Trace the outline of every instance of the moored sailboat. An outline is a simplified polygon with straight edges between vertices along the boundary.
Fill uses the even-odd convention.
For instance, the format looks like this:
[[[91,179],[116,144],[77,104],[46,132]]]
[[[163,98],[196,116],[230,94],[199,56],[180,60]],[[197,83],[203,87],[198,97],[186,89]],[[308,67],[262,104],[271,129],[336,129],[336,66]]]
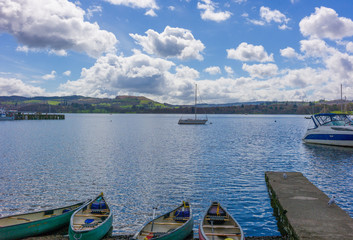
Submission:
[[[194,118],[183,119],[181,118],[179,119],[178,124],[195,124],[197,125],[202,124],[207,124],[205,123],[209,120],[208,119],[206,114],[206,118],[197,118],[197,84],[195,84],[195,96],[194,113]]]

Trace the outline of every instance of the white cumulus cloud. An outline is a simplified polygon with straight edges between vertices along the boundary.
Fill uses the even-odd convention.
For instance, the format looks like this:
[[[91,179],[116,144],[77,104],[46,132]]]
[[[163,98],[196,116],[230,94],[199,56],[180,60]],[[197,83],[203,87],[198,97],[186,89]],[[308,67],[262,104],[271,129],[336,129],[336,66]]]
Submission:
[[[315,12],[308,17],[302,19],[299,24],[301,33],[305,36],[320,38],[325,38],[333,40],[343,39],[341,38],[353,36],[353,20],[343,17],[339,17],[337,13],[333,9],[324,7],[319,8],[315,8]]]
[[[153,9],[149,9],[151,10],[146,11],[145,15],[147,16],[156,17],[157,15]]]
[[[330,70],[331,73],[333,73],[334,78],[338,80],[339,81],[345,81],[350,86],[353,78],[353,56],[349,55],[345,53],[336,52],[336,53],[326,59],[325,60],[326,68]]]
[[[272,22],[279,24],[278,27],[280,30],[284,30],[289,29],[288,25],[287,25],[290,20],[291,19],[287,17],[282,13],[278,10],[271,10],[270,8],[262,6],[260,9],[259,13],[261,20],[254,19],[250,19],[248,14],[246,13],[242,14],[242,17],[246,18],[249,22],[255,25],[262,26],[269,24]]]
[[[271,77],[277,75],[278,69],[277,65],[275,64],[255,64],[253,65],[243,64],[242,69],[250,74],[251,77],[256,78],[266,78]]]
[[[346,50],[351,53],[353,53],[353,42],[348,42],[346,45]]]
[[[337,51],[333,48],[328,46],[325,41],[318,39],[312,39],[308,40],[302,40],[300,41],[301,47],[301,51],[305,54],[305,58],[306,57],[323,58],[336,52]]]
[[[62,73],[64,74],[62,75],[66,76],[70,76],[71,75],[71,71],[69,70],[66,71]]]
[[[159,8],[155,0],[103,0],[110,3],[114,5],[122,5],[127,7],[136,8],[148,9],[145,14],[145,15],[154,17],[157,16],[157,15],[154,10],[158,10]]]
[[[112,54],[108,54],[99,58],[95,64],[95,65],[88,69],[84,68],[82,69],[80,79],[75,81],[70,81],[60,86],[60,89],[71,94],[78,94],[86,96],[102,97],[115,96],[122,90],[126,92],[138,93],[161,94],[163,91],[166,79],[166,75],[169,69],[174,65],[172,62],[157,58],[152,58],[135,50],[135,54],[129,57],[119,56]]]
[[[242,61],[249,61],[266,62],[270,62],[274,61],[273,56],[273,54],[268,55],[263,46],[259,45],[257,46],[243,42],[235,49],[227,49],[227,57],[230,59],[234,59]]]
[[[47,74],[41,77],[46,80],[54,79],[56,75],[56,71],[53,70],[50,74]]]
[[[224,69],[227,73],[227,74],[231,75],[235,74],[234,73],[233,69],[229,66],[225,66]]]
[[[262,6],[260,9],[260,17],[265,21],[268,23],[274,22],[280,24],[282,24],[278,27],[283,30],[288,28],[287,25],[290,19],[285,16],[284,14],[277,10],[271,10],[270,8]]]
[[[11,34],[22,44],[28,48],[41,49],[50,49],[56,51],[61,51],[71,50],[85,53],[92,57],[98,57],[104,53],[115,50],[115,45],[117,41],[116,37],[111,33],[101,29],[97,23],[91,23],[83,20],[85,13],[83,10],[67,0],[38,0],[34,1],[28,0],[2,0],[0,3],[0,31]]]
[[[199,9],[202,11],[201,14],[201,18],[204,20],[208,20],[217,22],[221,22],[226,20],[230,18],[232,14],[231,12],[227,11],[216,11],[217,7],[218,8],[217,4],[213,2],[210,0],[203,0],[200,2],[198,2],[197,7]]]
[[[304,56],[302,56],[296,52],[293,48],[289,47],[288,47],[284,49],[280,49],[280,52],[281,56],[288,58],[295,58],[301,60],[305,59],[302,57]]]
[[[105,1],[115,5],[121,5],[134,8],[142,8],[155,9],[159,9],[158,5],[156,4],[155,0],[105,0]]]
[[[150,54],[154,54],[161,57],[183,59],[181,60],[194,59],[203,60],[203,56],[201,54],[205,47],[201,41],[195,39],[190,30],[185,29],[181,28],[174,28],[167,26],[161,34],[151,29],[146,32],[147,36],[143,36],[136,34],[129,34],[136,42],[138,44],[142,46],[144,51]]]
[[[45,95],[45,90],[39,87],[32,86],[25,83],[21,80],[16,78],[6,78],[0,77],[0,96],[15,96],[13,95],[19,96],[32,97],[37,96],[41,96]]]
[[[217,66],[213,66],[206,68],[204,71],[212,75],[220,74],[221,73],[221,69]]]
[[[102,11],[102,7],[97,5],[95,6],[91,6],[89,9],[88,7],[86,15],[87,19],[88,19],[92,18],[95,13],[101,13]]]

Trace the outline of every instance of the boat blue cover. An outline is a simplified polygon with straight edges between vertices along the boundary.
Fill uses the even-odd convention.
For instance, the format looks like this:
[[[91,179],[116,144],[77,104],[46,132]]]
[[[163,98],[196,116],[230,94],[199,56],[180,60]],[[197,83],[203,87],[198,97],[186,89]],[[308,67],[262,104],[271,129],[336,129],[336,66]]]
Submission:
[[[190,213],[189,209],[185,209],[184,212],[182,209],[178,209],[175,213],[174,216],[179,218],[183,218],[190,217]]]
[[[221,208],[219,208],[219,212],[217,215],[217,206],[213,206],[208,212],[209,215],[213,215],[224,216],[226,215],[225,211]]]
[[[93,222],[95,220],[93,219],[86,219],[85,222],[87,224],[89,224]]]
[[[92,203],[91,208],[92,209],[107,209],[107,206],[104,200],[100,199],[101,200],[98,200]]]

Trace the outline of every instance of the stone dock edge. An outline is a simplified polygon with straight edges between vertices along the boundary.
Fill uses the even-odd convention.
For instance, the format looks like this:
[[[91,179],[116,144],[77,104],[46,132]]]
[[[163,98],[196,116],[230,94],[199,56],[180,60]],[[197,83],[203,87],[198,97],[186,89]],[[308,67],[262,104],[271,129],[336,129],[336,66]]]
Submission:
[[[298,239],[305,240],[309,240],[313,239],[318,240],[353,240],[353,220],[348,213],[339,207],[335,202],[331,204],[330,198],[312,183],[300,172],[265,172],[265,179],[271,201],[271,205],[273,209],[273,213],[277,220],[278,229],[284,238],[296,240]]]
[[[265,175],[265,179],[268,191],[271,201],[271,205],[273,209],[273,213],[276,218],[277,222],[278,229],[282,236],[286,236],[289,240],[289,236],[293,239],[299,239],[293,228],[289,222],[287,216],[286,217],[287,210],[284,209],[279,201],[277,196],[269,181],[268,172],[266,172]]]

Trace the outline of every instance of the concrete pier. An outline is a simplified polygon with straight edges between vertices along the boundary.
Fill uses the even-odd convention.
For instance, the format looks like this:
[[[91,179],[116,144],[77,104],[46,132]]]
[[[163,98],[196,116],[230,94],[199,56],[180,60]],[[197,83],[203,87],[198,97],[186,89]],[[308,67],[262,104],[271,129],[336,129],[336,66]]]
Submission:
[[[283,177],[283,172],[265,172],[265,178],[271,200],[271,204],[274,210],[274,213],[277,218],[280,232],[289,239],[311,239],[324,240],[328,239],[353,240],[353,219],[343,210],[335,204],[328,206],[329,198],[299,172],[286,172],[287,178]]]

